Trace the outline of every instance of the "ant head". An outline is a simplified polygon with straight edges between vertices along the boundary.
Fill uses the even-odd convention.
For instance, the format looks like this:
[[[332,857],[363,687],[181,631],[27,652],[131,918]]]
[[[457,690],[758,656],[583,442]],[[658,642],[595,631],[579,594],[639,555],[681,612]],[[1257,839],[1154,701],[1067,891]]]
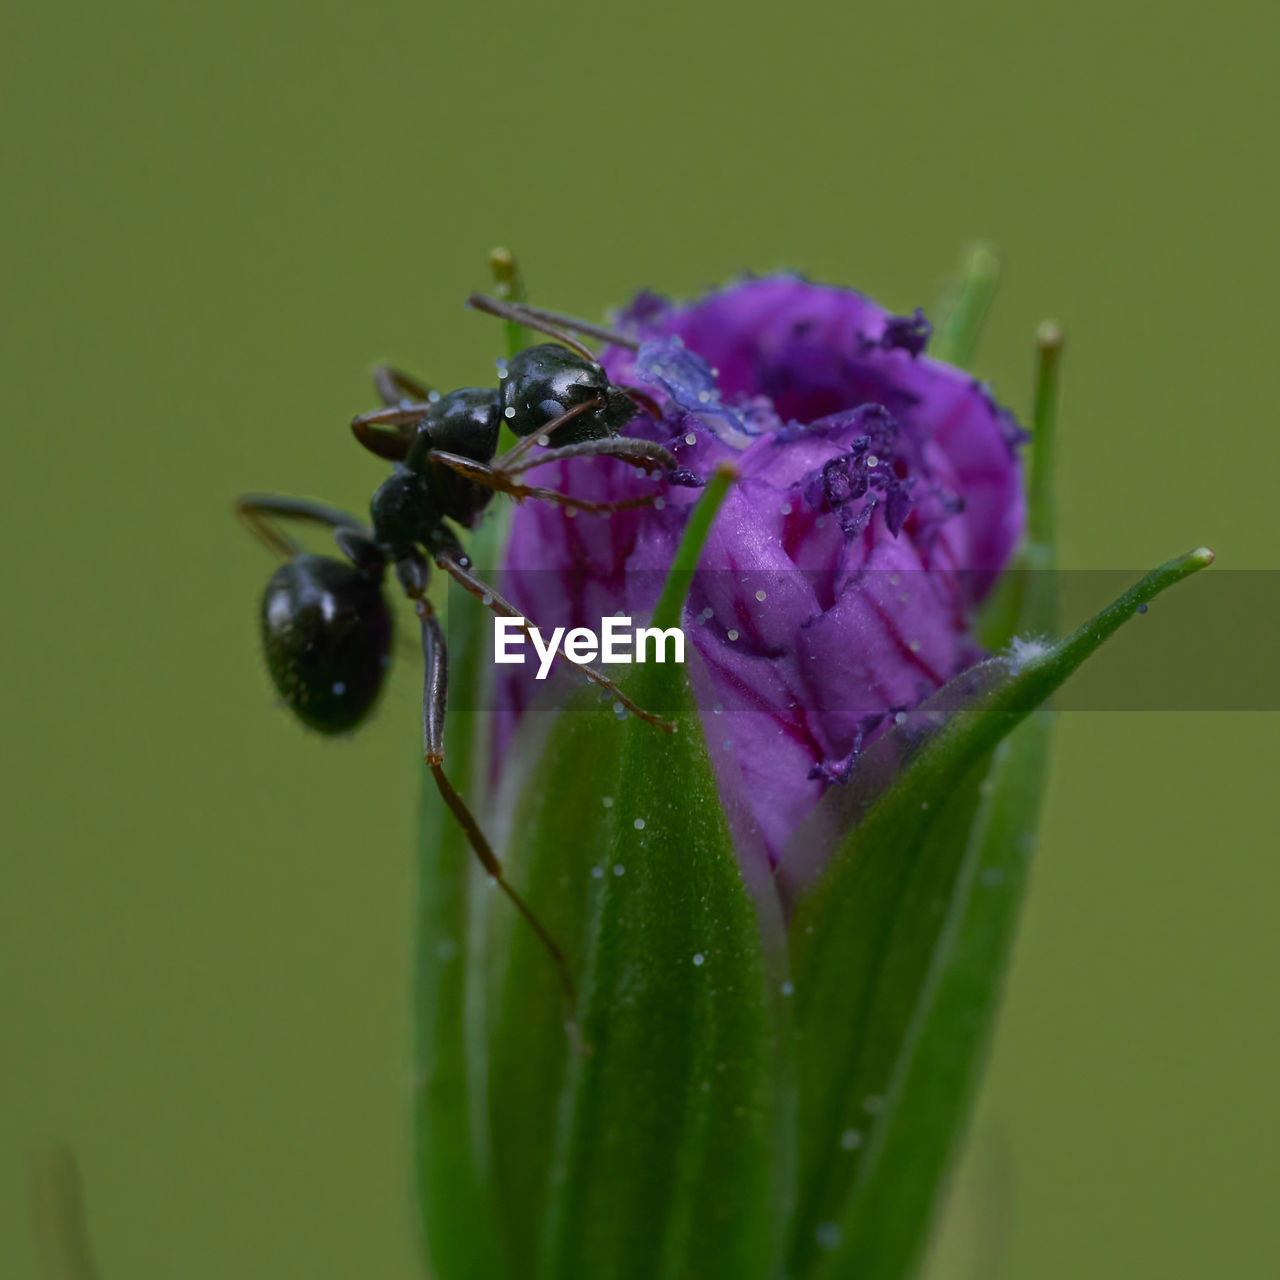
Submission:
[[[278,693],[293,713],[306,725],[327,735],[351,731],[367,718],[378,698],[390,660],[393,618],[381,591],[381,572],[374,573],[334,558],[302,553],[283,564],[271,578],[262,597],[261,628],[267,666]]]
[[[600,407],[580,414],[555,432],[555,445],[565,445],[612,435],[634,415],[637,408],[624,391],[612,386],[602,366],[554,342],[525,348],[508,362],[501,386],[502,411],[508,426],[516,436],[529,436],[572,409],[595,401]]]
[[[421,423],[406,462],[406,467],[425,475],[432,498],[444,515],[465,526],[471,526],[492,495],[492,491],[443,466],[429,464],[427,456],[431,450],[440,450],[483,463],[491,463],[497,450],[500,427],[499,393],[495,389],[463,388],[443,396],[433,404]]]

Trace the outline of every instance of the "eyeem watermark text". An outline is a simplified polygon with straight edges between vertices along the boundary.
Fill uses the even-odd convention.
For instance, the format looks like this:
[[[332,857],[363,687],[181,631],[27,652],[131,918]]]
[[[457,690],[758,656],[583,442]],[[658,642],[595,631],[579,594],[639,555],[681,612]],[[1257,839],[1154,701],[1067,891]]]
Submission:
[[[571,629],[556,627],[547,638],[524,617],[494,617],[494,662],[505,664],[523,664],[526,660],[526,641],[531,641],[539,663],[536,679],[546,680],[558,650],[573,661],[581,663],[599,662],[609,665],[651,661],[685,663],[685,635],[679,627],[664,629],[646,627],[634,628],[630,617],[618,616],[603,619],[598,633],[584,626]]]

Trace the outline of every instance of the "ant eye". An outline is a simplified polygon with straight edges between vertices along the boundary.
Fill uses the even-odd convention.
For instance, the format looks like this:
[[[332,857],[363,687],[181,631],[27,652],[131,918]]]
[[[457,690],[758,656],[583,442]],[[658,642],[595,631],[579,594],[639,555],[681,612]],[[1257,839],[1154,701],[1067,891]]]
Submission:
[[[298,555],[281,566],[271,578],[262,597],[261,626],[266,663],[276,689],[290,710],[305,724],[322,733],[342,733],[356,728],[371,712],[383,684],[391,653],[392,617],[381,591],[380,579],[341,560],[315,555]]]

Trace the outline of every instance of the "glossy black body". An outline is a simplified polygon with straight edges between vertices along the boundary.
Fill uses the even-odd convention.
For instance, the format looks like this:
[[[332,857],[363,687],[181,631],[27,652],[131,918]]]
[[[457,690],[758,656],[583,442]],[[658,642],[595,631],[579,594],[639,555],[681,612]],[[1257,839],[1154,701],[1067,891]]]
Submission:
[[[501,418],[499,393],[493,388],[462,388],[443,396],[433,404],[418,426],[414,440],[404,464],[409,470],[425,476],[433,501],[444,516],[466,527],[471,527],[492,496],[492,490],[460,475],[447,467],[431,464],[428,458],[431,449],[448,452],[482,463],[491,463],[497,451]]]
[[[334,558],[300,553],[284,563],[269,580],[262,599],[261,626],[266,665],[278,692],[294,714],[309,727],[326,734],[349,732],[369,716],[378,698],[390,661],[393,619],[381,589],[382,574]]]
[[[523,349],[508,362],[501,380],[501,403],[503,416],[514,435],[531,436],[568,411],[590,401],[600,401],[600,408],[588,410],[556,430],[553,442],[557,447],[614,435],[634,417],[638,407],[628,394],[611,384],[601,366],[556,343],[545,343]]]

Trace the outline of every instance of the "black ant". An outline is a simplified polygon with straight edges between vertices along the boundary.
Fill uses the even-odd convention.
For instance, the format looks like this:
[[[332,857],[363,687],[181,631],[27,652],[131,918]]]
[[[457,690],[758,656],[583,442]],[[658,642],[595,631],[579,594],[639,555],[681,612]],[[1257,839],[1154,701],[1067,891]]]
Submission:
[[[366,720],[378,698],[390,660],[394,623],[382,587],[388,565],[418,614],[425,667],[423,713],[425,759],[442,796],[487,872],[536,931],[557,966],[570,1011],[574,1002],[572,978],[561,950],[507,879],[481,827],[445,773],[443,735],[447,690],[447,653],[443,631],[426,595],[431,562],[500,615],[519,617],[519,611],[478,577],[449,523],[473,528],[494,492],[551,501],[579,511],[601,514],[650,505],[660,494],[601,504],[518,481],[519,474],[545,462],[586,455],[614,457],[642,468],[676,474],[676,459],[663,445],[619,433],[641,411],[660,413],[644,392],[612,384],[590,350],[563,331],[565,326],[607,341],[634,347],[625,337],[561,316],[473,295],[471,305],[557,339],[526,348],[506,362],[498,389],[464,388],[439,397],[411,376],[382,365],[373,380],[385,407],[353,419],[352,430],[362,446],[396,465],[371,499],[369,527],[341,511],[307,499],[245,494],[235,508],[248,527],[286,561],[268,581],[261,604],[262,638],[268,670],[284,703],[306,726],[325,734],[348,733]],[[272,522],[293,519],[329,527],[345,560],[307,553]],[[675,727],[641,708],[601,672],[556,652],[636,716],[667,731]],[[519,440],[495,460],[503,421]]]

